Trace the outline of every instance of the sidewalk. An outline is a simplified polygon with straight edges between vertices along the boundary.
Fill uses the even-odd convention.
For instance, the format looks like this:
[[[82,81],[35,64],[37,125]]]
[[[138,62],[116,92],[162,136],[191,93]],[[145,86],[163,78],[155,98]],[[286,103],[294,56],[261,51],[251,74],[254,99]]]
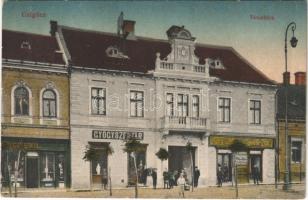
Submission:
[[[258,198],[265,199],[303,199],[305,196],[305,184],[294,184],[291,189],[287,192],[282,190],[282,185],[279,185],[277,190],[274,185],[239,185],[239,198],[248,198],[253,199]],[[68,189],[67,191],[63,190],[32,190],[21,191],[18,193],[18,197],[60,197],[67,198],[71,197],[106,198],[111,198],[109,195],[109,191],[72,191]],[[235,198],[235,188],[230,186],[226,186],[222,187],[216,187],[196,188],[194,192],[188,191],[185,192],[185,198],[218,198],[220,199]],[[139,198],[179,198],[178,193],[178,188],[170,189],[164,189],[140,188],[139,191]],[[124,189],[114,189],[112,198],[134,198],[134,188],[126,188]],[[9,194],[6,192],[1,194],[4,197],[9,197]]]

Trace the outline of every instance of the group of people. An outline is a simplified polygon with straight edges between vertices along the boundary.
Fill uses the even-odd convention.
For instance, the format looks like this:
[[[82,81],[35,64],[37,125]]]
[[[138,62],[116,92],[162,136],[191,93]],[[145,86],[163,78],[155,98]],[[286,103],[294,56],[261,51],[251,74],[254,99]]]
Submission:
[[[221,187],[223,182],[225,182],[228,178],[229,174],[225,172],[228,172],[228,169],[226,169],[226,166],[223,166],[223,167],[219,164],[218,163],[217,176],[217,186],[220,187]],[[260,176],[260,170],[258,165],[256,164],[252,166],[251,173],[253,180],[254,180],[254,184],[258,184],[259,186]]]
[[[178,180],[181,176],[182,175],[187,185],[188,181],[187,173],[183,168],[182,170],[168,171],[165,169],[164,173],[163,171],[164,189],[169,189],[173,188],[173,187],[178,185]],[[198,186],[198,182],[200,175],[200,171],[197,166],[194,169],[193,175],[194,183],[193,183],[195,188],[196,187]]]

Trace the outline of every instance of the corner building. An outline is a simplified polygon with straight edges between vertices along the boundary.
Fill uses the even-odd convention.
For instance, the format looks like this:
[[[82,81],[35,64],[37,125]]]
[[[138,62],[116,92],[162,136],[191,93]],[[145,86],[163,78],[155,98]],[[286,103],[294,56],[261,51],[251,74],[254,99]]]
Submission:
[[[62,56],[62,52],[55,38],[50,36],[27,33],[8,30],[2,30],[3,42],[2,75],[2,104],[1,127],[1,182],[3,188],[8,188],[10,183],[14,186],[15,177],[14,175],[17,170],[17,180],[16,186],[22,188],[61,188],[70,187],[70,153],[69,130],[69,93],[69,85],[66,66]]]
[[[162,176],[163,170],[176,171],[183,169],[187,172],[188,181],[191,182],[191,165],[198,166],[201,172],[198,185],[204,186],[215,185],[218,164],[226,168],[226,182],[232,182],[232,159],[230,145],[236,138],[247,145],[249,149],[244,156],[244,171],[243,180],[249,183],[251,175],[251,166],[257,164],[261,171],[261,179],[266,183],[274,182],[274,139],[275,135],[274,124],[274,102],[276,88],[274,83],[240,56],[233,48],[195,43],[196,39],[185,27],[173,26],[167,30],[167,40],[137,37],[134,30],[135,21],[124,20],[118,34],[85,30],[59,25],[55,22],[51,22],[51,33],[57,37],[64,49],[71,73],[70,87],[71,99],[71,139],[72,189],[101,188],[101,170],[105,168],[111,176],[113,187],[125,187],[134,184],[135,174],[131,158],[123,150],[124,145],[123,138],[133,137],[140,140],[146,150],[137,155],[138,174],[142,168],[158,168],[158,185],[163,185]],[[87,162],[82,159],[87,145],[93,146],[101,156],[99,160],[94,162]],[[168,160],[161,163],[155,154],[161,147],[166,148],[170,155]],[[191,159],[184,147],[190,141],[195,149]],[[114,150],[113,155],[107,155],[103,147],[109,143]],[[148,176],[147,185],[151,184],[152,177]]]

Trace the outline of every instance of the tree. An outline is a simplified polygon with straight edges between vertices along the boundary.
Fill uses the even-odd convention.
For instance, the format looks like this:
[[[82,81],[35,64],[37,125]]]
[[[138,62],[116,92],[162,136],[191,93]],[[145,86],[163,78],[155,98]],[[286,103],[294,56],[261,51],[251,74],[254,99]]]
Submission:
[[[12,157],[14,156],[13,154],[17,155],[17,160],[15,160],[14,165],[14,197],[17,197],[17,181],[20,171],[19,173],[20,163],[21,157],[25,150],[23,147],[24,146],[11,146],[5,143],[3,145],[3,150],[6,151],[7,155],[7,159],[8,157]],[[7,163],[7,167],[9,188],[10,196],[12,195],[12,190],[11,175],[11,171],[12,165],[11,167],[8,161]]]
[[[161,171],[163,174],[163,161],[168,159],[169,158],[169,154],[167,150],[163,148],[160,148],[158,152],[157,151],[155,155],[161,160]]]
[[[96,149],[90,146],[92,145],[87,145],[84,154],[83,160],[92,162],[93,161],[97,161],[99,159],[99,155],[97,149]],[[114,151],[110,144],[108,144],[102,149],[106,151],[107,156],[112,155]],[[110,192],[110,196],[112,196],[112,188],[111,184],[110,169],[109,171],[109,178]],[[91,190],[92,188],[92,167],[90,167],[90,178]]]
[[[124,146],[123,151],[127,153],[133,158],[134,164],[136,175],[135,193],[135,198],[138,198],[138,174],[137,167],[136,154],[145,150],[144,145],[139,141],[135,139],[130,139],[126,141],[125,142]]]
[[[186,145],[186,151],[189,152],[191,160],[191,170],[192,186],[192,193],[194,190],[194,173],[193,158],[193,152],[195,151],[195,147],[193,147],[191,142],[189,140]]]

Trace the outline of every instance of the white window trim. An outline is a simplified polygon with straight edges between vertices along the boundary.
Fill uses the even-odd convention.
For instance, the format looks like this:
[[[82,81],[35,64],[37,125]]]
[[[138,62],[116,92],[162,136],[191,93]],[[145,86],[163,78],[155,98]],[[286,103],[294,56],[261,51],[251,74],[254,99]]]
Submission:
[[[216,100],[217,107],[217,111],[216,113],[217,117],[216,117],[218,125],[219,124],[231,124],[232,122],[232,106],[233,102],[232,104],[233,101],[231,96],[218,96]],[[220,121],[219,108],[219,99],[222,98],[229,98],[230,100],[230,121],[228,122],[224,122]]]
[[[297,164],[301,163],[304,164],[305,162],[304,148],[305,144],[304,142],[304,138],[296,137],[291,137],[290,152],[291,155],[290,156],[291,163]],[[292,142],[294,141],[300,141],[302,143],[301,148],[301,162],[294,162],[292,159]]]
[[[262,113],[263,115],[262,110],[262,104],[263,104],[261,99],[253,98],[248,98],[248,101],[247,112],[248,110],[247,115],[247,122],[249,126],[261,126],[262,124],[262,120],[263,122],[262,117]],[[255,123],[251,123],[249,118],[250,114],[250,101],[260,101],[260,122],[259,124]]]
[[[50,87],[48,85],[41,89],[40,94],[40,99],[39,103],[40,107],[40,124],[44,124],[44,120],[56,120],[58,126],[59,124],[60,126],[60,99],[58,90],[53,86],[54,87]],[[51,90],[55,92],[56,96],[56,107],[57,117],[44,117],[43,114],[43,94],[45,90]]]
[[[16,118],[30,119],[29,120],[29,121],[32,125],[33,122],[32,109],[32,101],[33,97],[32,96],[32,92],[30,88],[29,88],[27,84],[22,81],[14,85],[11,90],[11,123],[14,123]],[[20,115],[22,116],[15,115],[15,98],[14,94],[15,90],[19,87],[23,87],[27,89],[29,96],[29,115]]]
[[[145,89],[135,88],[131,88],[131,86],[128,90],[128,107],[126,108],[130,108],[128,110],[128,118],[137,119],[145,119],[146,117],[146,113],[148,110],[146,108],[146,91]],[[143,92],[143,116],[139,117],[141,116],[131,116],[131,96],[130,96],[132,91]]]
[[[109,104],[107,96],[108,94],[108,88],[106,86],[94,85],[89,85],[88,88],[89,88],[88,92],[89,90],[89,94],[88,96],[89,102],[88,106],[89,114],[90,117],[106,117],[108,112],[107,107],[108,109],[108,102]],[[99,114],[92,114],[92,88],[97,88],[106,90],[105,91],[105,98],[106,108],[105,108],[106,110],[105,115]]]

